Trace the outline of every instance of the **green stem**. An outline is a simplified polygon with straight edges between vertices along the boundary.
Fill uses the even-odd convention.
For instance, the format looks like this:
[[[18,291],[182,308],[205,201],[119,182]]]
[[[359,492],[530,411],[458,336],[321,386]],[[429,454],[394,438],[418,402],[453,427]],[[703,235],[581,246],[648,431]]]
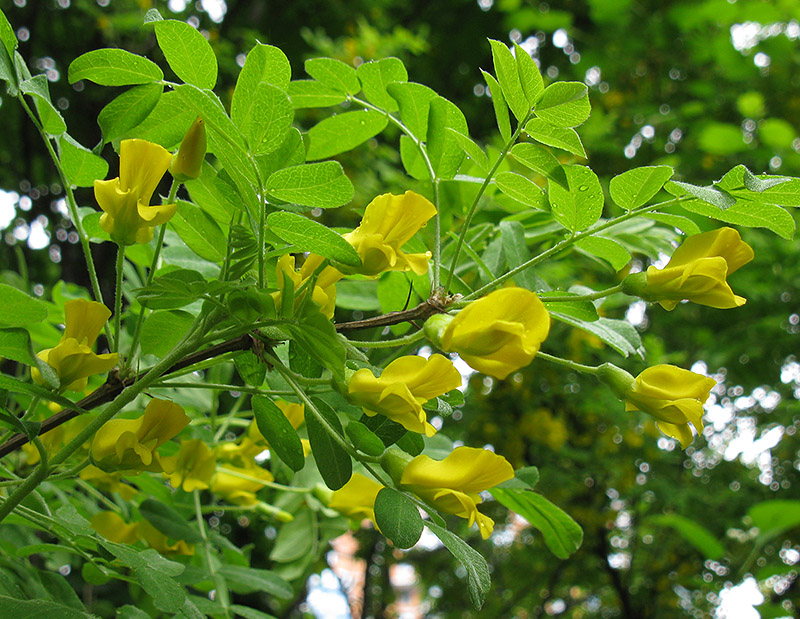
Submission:
[[[497,170],[516,141],[524,127],[533,115],[532,111],[529,111],[525,118],[518,124],[514,132],[503,148],[495,162],[475,196],[468,210],[462,226],[454,252],[445,288],[447,290],[451,285],[460,252],[463,245],[473,217],[477,209],[478,204],[486,189],[491,182]]]
[[[545,296],[541,297],[544,302],[562,302],[585,301],[591,301],[603,298],[622,291],[622,284],[617,285],[604,290],[584,295]]]
[[[214,444],[218,443],[229,427],[243,405],[246,399],[244,395],[240,395],[235,402],[214,435]]]
[[[580,233],[574,234],[520,265],[475,291],[465,296],[463,300],[471,300],[482,296],[509,279],[524,271],[565,250],[573,245],[577,241],[619,224],[627,220],[641,215],[645,213],[655,211],[693,198],[693,196],[681,196],[659,203],[628,212],[618,217],[596,225]]]
[[[156,381],[150,387],[154,389],[159,388],[176,388],[199,389],[205,389],[229,391],[233,391],[243,393],[281,395],[293,394],[294,392],[283,391],[279,390],[274,391],[251,386],[200,382],[180,382]],[[329,382],[326,378],[325,383]]]
[[[351,345],[360,348],[370,348],[374,349],[389,348],[410,344],[418,341],[424,339],[424,332],[420,330],[412,334],[391,340],[379,341],[364,341],[348,340]]]
[[[571,360],[565,359],[539,351],[536,355],[536,359],[542,359],[571,369],[586,374],[597,374],[599,368],[595,366],[591,366],[578,363]]]
[[[49,466],[48,457],[43,445],[38,437],[34,437],[33,442],[39,451],[41,460],[39,465],[11,495],[0,504],[0,522],[14,510],[29,494],[35,490],[42,481],[46,478],[49,471]]]
[[[211,545],[206,530],[200,498],[199,490],[194,490],[194,502],[197,522],[200,534],[203,541],[204,552],[207,564],[208,571],[216,586],[217,598],[220,602],[226,617],[230,617],[230,602],[227,585],[223,577],[217,572],[216,563],[211,553]]]
[[[432,185],[433,201],[436,211],[434,218],[434,237],[432,291],[436,291],[440,286],[441,248],[441,220],[439,212],[439,188],[437,176],[424,144],[405,124],[388,112],[363,100],[356,97],[351,96],[347,99],[361,106],[384,114],[390,122],[400,129],[406,136],[410,138],[417,148],[425,164]]]
[[[309,493],[314,490],[311,488],[302,488],[287,486],[280,484],[266,481],[262,479],[239,472],[222,466],[218,466],[217,471],[231,476],[249,481],[258,483],[266,487],[288,492]]]
[[[146,280],[145,287],[149,287],[152,283],[160,258],[160,254],[163,247],[164,240],[167,224],[162,224],[159,229],[159,233],[157,239],[151,264]],[[144,320],[146,312],[146,307],[142,303],[140,311],[125,366],[129,366],[132,362],[136,354],[141,330]],[[179,182],[173,179],[169,194],[165,201],[161,204],[171,204],[175,202],[177,197],[177,192],[180,186]]]
[[[356,461],[361,461],[365,458],[356,452],[354,448],[333,428],[319,411],[301,387],[296,383],[288,369],[277,358],[269,356],[270,361],[281,374],[305,405],[307,413],[311,413],[320,425],[342,449]]]
[[[123,272],[124,267],[125,249],[125,245],[119,245],[117,253],[116,270],[115,298],[114,315],[114,348],[111,352],[120,352],[121,324],[122,300]]]
[[[70,216],[79,238],[90,277],[93,295],[96,301],[104,303],[91,251],[89,239],[84,230],[77,209],[77,205],[71,185],[63,169],[50,139],[44,131],[42,126],[26,102],[21,92],[18,96],[18,100],[36,128],[43,140],[56,169],[65,191],[67,205]],[[104,327],[107,339],[111,341],[110,327],[106,323]]]

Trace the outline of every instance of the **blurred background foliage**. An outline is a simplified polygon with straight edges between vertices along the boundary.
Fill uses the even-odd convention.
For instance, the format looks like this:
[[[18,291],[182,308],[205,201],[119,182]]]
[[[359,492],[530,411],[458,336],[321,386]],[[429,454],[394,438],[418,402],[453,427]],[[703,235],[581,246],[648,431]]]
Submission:
[[[558,560],[543,546],[541,537],[491,503],[486,508],[500,521],[494,541],[477,545],[492,564],[493,590],[482,612],[471,611],[461,572],[448,569],[452,559],[445,551],[417,549],[403,555],[384,545],[371,530],[358,533],[367,562],[365,616],[384,616],[397,594],[387,582],[388,565],[400,561],[415,565],[422,604],[430,617],[707,617],[723,602],[747,618],[755,602],[762,617],[796,616],[800,600],[797,490],[800,368],[796,355],[800,325],[800,267],[795,244],[758,230],[744,230],[744,238],[755,247],[756,261],[731,278],[734,289],[749,298],[746,307],[723,312],[684,303],[671,313],[656,306],[602,307],[600,312],[627,316],[643,334],[648,364],[669,363],[705,371],[720,381],[711,398],[704,435],[684,453],[656,430],[652,422],[629,414],[606,390],[588,379],[556,372],[539,361],[501,383],[476,375],[472,377],[473,403],[443,422],[446,434],[472,445],[491,445],[518,466],[536,465],[542,474],[538,490],[575,517],[584,529],[584,546],[568,560]],[[92,84],[67,85],[67,63],[87,50],[116,46],[159,59],[152,32],[141,26],[143,14],[153,6],[169,17],[188,20],[206,33],[221,63],[217,92],[228,100],[244,56],[256,40],[281,47],[293,63],[293,77],[303,78],[303,60],[326,54],[352,64],[393,55],[405,61],[411,80],[428,85],[463,108],[474,140],[491,143],[497,140],[490,100],[478,68],[492,68],[488,37],[518,43],[538,61],[545,78],[584,81],[590,88],[593,115],[580,130],[592,167],[604,181],[635,165],[668,164],[686,181],[707,185],[739,162],[756,171],[800,176],[800,72],[800,3],[795,0],[568,0],[553,3],[517,0],[370,0],[281,2],[246,0],[15,0],[4,7],[31,65],[47,72],[53,96],[77,139],[91,148],[101,139],[95,119],[112,94]],[[84,265],[60,200],[63,191],[34,130],[11,99],[2,96],[0,147],[1,278],[13,279],[18,266],[43,295],[61,278],[83,284]],[[356,188],[355,210],[379,193],[415,188],[400,166],[396,137],[389,132],[340,158]],[[616,356],[590,337],[555,324],[545,350],[591,364]],[[589,256],[577,254],[553,267],[545,279],[565,288],[582,280]],[[329,224],[354,225],[354,213],[343,208]],[[646,366],[641,359],[619,361],[635,374]],[[312,126],[318,112],[298,113],[298,123]],[[83,205],[94,204],[90,190],[77,194]],[[234,538],[254,534],[232,524]],[[607,284],[614,284],[619,275],[607,270]],[[691,214],[702,228],[710,224]]]

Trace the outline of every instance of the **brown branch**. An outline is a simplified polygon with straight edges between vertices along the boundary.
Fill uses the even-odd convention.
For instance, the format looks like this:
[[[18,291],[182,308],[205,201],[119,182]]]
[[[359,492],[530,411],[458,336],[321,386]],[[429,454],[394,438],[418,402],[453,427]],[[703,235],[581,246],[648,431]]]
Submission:
[[[408,310],[391,312],[383,315],[356,321],[339,323],[334,326],[338,332],[388,326],[408,321],[423,320],[435,314],[446,311],[445,304],[433,297]],[[111,372],[105,384],[75,404],[77,408],[87,411],[113,400],[122,390],[135,383],[148,373],[149,369],[127,378],[121,378],[117,373]],[[251,335],[246,334],[188,355],[169,368],[165,374],[171,373],[208,359],[230,352],[247,350],[251,349],[256,341]],[[40,435],[50,431],[81,414],[79,410],[65,409],[44,420],[40,431]],[[19,433],[14,435],[0,447],[0,458],[20,448],[30,440],[23,434]]]

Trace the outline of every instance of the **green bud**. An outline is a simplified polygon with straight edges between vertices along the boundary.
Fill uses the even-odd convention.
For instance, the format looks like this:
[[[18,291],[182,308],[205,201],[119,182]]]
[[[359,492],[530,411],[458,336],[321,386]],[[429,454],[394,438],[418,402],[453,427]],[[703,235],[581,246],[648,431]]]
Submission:
[[[333,496],[333,492],[323,484],[317,482],[312,489],[312,495],[318,499],[323,505],[328,506],[330,503]]]
[[[609,387],[616,396],[624,400],[627,394],[629,394],[633,388],[635,378],[628,372],[610,363],[607,362],[598,367],[596,376],[602,383]]]
[[[441,338],[445,330],[454,317],[446,314],[435,314],[426,320],[423,327],[423,331],[426,338],[435,346],[440,349],[442,348]]]
[[[200,175],[206,152],[206,132],[203,120],[199,115],[187,132],[181,143],[180,147],[171,164],[169,170],[175,180],[182,183],[199,177]]]
[[[413,458],[408,454],[404,452],[396,446],[390,446],[381,458],[380,463],[384,471],[388,473],[396,485],[400,485],[403,473],[407,465]]]
[[[639,297],[645,300],[649,300],[647,290],[647,272],[639,272],[627,275],[621,282],[621,290],[626,294]]]

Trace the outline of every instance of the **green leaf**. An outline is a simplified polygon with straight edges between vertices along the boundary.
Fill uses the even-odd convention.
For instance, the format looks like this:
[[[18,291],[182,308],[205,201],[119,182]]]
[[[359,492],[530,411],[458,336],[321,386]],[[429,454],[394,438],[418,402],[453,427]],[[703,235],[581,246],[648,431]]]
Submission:
[[[318,527],[315,513],[308,509],[301,508],[294,515],[294,520],[281,526],[269,556],[270,560],[280,563],[289,563],[302,558],[313,552],[316,538],[308,533]]]
[[[178,201],[179,206],[175,215],[169,222],[186,245],[200,257],[215,263],[221,262],[225,256],[225,249],[227,245],[227,238],[213,217],[190,202]]]
[[[198,114],[192,109],[187,107],[182,98],[177,92],[171,91],[162,94],[152,111],[136,126],[120,132],[119,136],[103,138],[107,142],[118,137],[136,137],[157,143],[168,149],[177,146],[181,141]],[[137,106],[136,101],[132,98],[130,102],[131,110],[135,110]],[[121,97],[129,93],[123,93]],[[160,89],[160,85],[155,85]]]
[[[195,317],[190,313],[183,311],[157,311],[151,313],[145,320],[142,327],[140,342],[143,353],[162,357],[172,349],[182,338],[193,322]]]
[[[96,615],[91,615],[85,611],[75,609],[57,602],[46,600],[23,600],[17,599],[4,595],[0,595],[0,607],[2,607],[4,614],[22,619],[33,619],[46,617],[50,617],[60,619],[92,619]]]
[[[154,604],[159,610],[170,613],[176,612],[183,606],[186,596],[183,587],[173,579],[168,577],[163,573],[146,565],[133,570],[136,579],[148,595],[152,597]]]
[[[70,184],[79,187],[91,187],[96,179],[104,179],[108,172],[108,163],[80,144],[67,134],[63,134],[58,140],[59,148],[59,158],[63,167],[64,173]]]
[[[404,494],[392,488],[384,487],[377,494],[374,505],[376,522],[382,534],[391,541],[394,546],[404,549],[411,548],[419,540],[424,527],[423,522],[416,504]]]
[[[151,285],[138,290],[136,296],[140,303],[147,303],[147,307],[151,309],[175,309],[196,301],[205,292],[207,287],[206,282],[202,275],[197,271],[185,269],[179,269],[155,278]]]
[[[758,502],[749,508],[748,515],[752,521],[754,526],[758,527],[760,538],[771,538],[800,526],[800,500],[777,499]]]
[[[482,70],[481,72],[488,86],[491,97],[497,124],[502,138],[505,142],[509,141],[512,134],[508,108],[500,86],[496,79],[490,74]]]
[[[758,127],[758,136],[760,141],[769,147],[777,150],[788,149],[792,148],[792,144],[797,134],[793,126],[785,120],[780,118],[768,118],[759,122]]]
[[[514,172],[500,172],[495,179],[495,183],[502,193],[530,207],[548,211],[547,200],[541,187],[526,177]]]
[[[338,114],[324,119],[310,129],[307,134],[309,144],[306,160],[310,161],[324,159],[352,149],[380,133],[386,127],[388,120],[387,115],[371,110],[358,110]]]
[[[7,18],[1,10],[0,12],[0,40],[5,48],[9,57],[13,57],[14,52],[18,45],[18,41],[13,27],[9,22]]]
[[[684,234],[689,235],[697,234],[701,232],[699,226],[692,220],[687,217],[680,215],[664,213],[647,213],[641,216],[643,217],[664,223],[672,227],[680,229]]]
[[[272,174],[266,182],[265,191],[274,198],[284,201],[305,206],[320,208],[335,208],[348,203],[352,200],[354,193],[353,185],[345,174],[342,167],[338,162],[330,161],[317,163],[299,165],[281,169]]]
[[[356,448],[366,454],[373,456],[381,456],[385,450],[384,442],[365,425],[357,421],[350,421],[345,428],[346,433]]]
[[[501,221],[499,226],[501,234],[503,249],[509,269],[516,268],[530,259],[530,255],[525,238],[525,233],[523,225],[517,221],[507,221]],[[513,277],[517,285],[531,290],[535,289],[536,284],[535,273],[533,269],[526,269]]]
[[[529,53],[522,48],[515,41],[514,46],[514,54],[518,72],[522,88],[528,102],[529,106],[535,105],[544,89],[543,79],[535,62]]]
[[[586,229],[597,221],[602,214],[604,202],[603,190],[595,173],[588,167],[576,165],[568,165],[563,167],[568,180],[568,191],[556,183],[549,186],[549,199],[554,219],[571,231],[575,232]]]
[[[287,57],[278,47],[257,43],[248,54],[243,67],[238,78],[232,101],[231,115],[236,118],[240,111],[233,111],[241,106],[247,109],[250,105],[250,100],[254,95],[257,85],[261,83],[271,84],[284,91],[288,88],[291,77],[291,67]]]
[[[725,555],[725,549],[723,545],[708,529],[697,522],[681,515],[675,513],[652,516],[646,519],[646,523],[660,526],[673,528],[688,542],[703,554],[707,560],[718,560]]]
[[[424,141],[427,135],[429,108],[431,100],[437,96],[436,92],[424,85],[412,82],[402,82],[388,83],[387,92],[396,101],[399,107],[401,121],[417,139]]]
[[[645,205],[664,185],[672,176],[675,170],[670,166],[644,166],[627,171],[612,178],[609,185],[610,196],[618,205],[628,210]]]
[[[187,522],[185,517],[169,506],[152,498],[147,498],[139,507],[140,514],[157,529],[168,537],[177,540],[184,540],[190,543],[202,543],[203,539],[198,531]]]
[[[298,435],[288,419],[272,400],[264,396],[253,396],[252,403],[255,419],[258,429],[270,444],[270,449],[274,451],[280,459],[296,472],[303,468],[305,461],[302,444]]]
[[[70,64],[68,72],[69,83],[73,84],[80,80],[85,79],[104,86],[121,86],[162,81],[164,77],[162,70],[154,63],[146,58],[121,49],[110,48],[90,51],[78,57]]]
[[[479,610],[483,605],[486,595],[491,585],[491,580],[488,565],[484,557],[460,538],[446,529],[428,521],[426,525],[441,541],[450,552],[463,566],[467,572],[467,583],[471,601],[474,607]]]
[[[38,421],[24,421],[9,413],[0,408],[0,422],[13,431],[24,434],[29,440],[33,440],[40,433],[42,423]]]
[[[380,302],[377,296],[377,281],[361,280],[357,281],[343,280],[336,284],[337,293],[336,302],[337,308],[353,310],[368,311],[373,311],[380,310]]]
[[[204,36],[195,28],[183,21],[175,20],[162,20],[154,22],[154,26],[158,44],[164,54],[166,61],[179,79],[203,89],[212,89],[216,85],[218,68],[216,57],[210,45]]]
[[[549,180],[557,183],[566,189],[568,186],[566,175],[558,159],[549,151],[535,144],[529,143],[518,143],[511,148],[510,153],[518,162],[532,170],[544,176]]]
[[[230,608],[237,615],[242,617],[245,619],[277,619],[276,617],[265,612],[248,607],[236,604],[232,604]]]
[[[400,152],[402,164],[408,175],[417,180],[424,180],[429,179],[428,169],[426,165],[425,161],[420,153],[419,148],[409,136],[405,135],[400,135]]]
[[[8,329],[0,329],[0,356],[37,368],[47,385],[53,388],[58,388],[60,384],[59,378],[54,369],[35,355],[28,330],[20,328],[10,328]]]
[[[388,447],[394,444],[407,433],[404,427],[382,415],[368,416],[364,413],[359,421],[378,436],[386,447]]]
[[[565,512],[541,495],[528,490],[492,488],[489,492],[503,505],[521,516],[542,533],[545,542],[549,549],[560,559],[566,559],[579,548],[583,540],[583,532],[580,526]]]
[[[543,302],[546,308],[551,315],[566,316],[585,322],[592,322],[598,320],[599,316],[595,306],[591,301],[557,301],[548,302],[548,297],[553,296],[557,296],[561,297],[566,296],[579,296],[578,294],[557,290],[537,293]]]
[[[677,196],[692,195],[700,200],[716,207],[720,210],[725,210],[736,204],[736,199],[728,193],[720,190],[712,186],[702,187],[679,181],[669,181],[664,187],[671,194]]]
[[[442,179],[453,178],[464,158],[464,153],[460,144],[449,129],[467,136],[469,132],[465,117],[459,108],[445,98],[438,96],[431,100],[429,114],[427,143],[429,158],[438,178]]]
[[[516,60],[508,47],[500,41],[489,39],[496,76],[502,91],[505,101],[518,121],[523,122],[531,108],[522,86]]]
[[[286,581],[273,571],[246,567],[237,565],[225,564],[218,569],[218,573],[226,580],[233,584],[239,585],[250,591],[259,591],[283,599],[290,599],[293,595],[293,589]]]
[[[267,365],[251,351],[244,351],[233,358],[235,368],[245,384],[257,387],[263,385],[266,375]]]
[[[56,109],[51,100],[49,92],[49,82],[45,75],[41,74],[33,77],[20,83],[19,88],[21,92],[33,97],[44,131],[51,135],[62,135],[67,129],[66,124],[60,112]]]
[[[590,114],[591,108],[588,96],[588,88],[585,84],[577,82],[557,82],[552,84],[545,89],[535,107],[535,112],[538,117],[551,124],[560,127],[575,127],[586,121]]]
[[[530,137],[539,142],[547,145],[562,149],[581,157],[586,158],[586,153],[579,136],[574,129],[556,126],[540,118],[533,118],[525,125],[525,131]]]
[[[339,60],[331,58],[314,58],[306,60],[304,65],[306,73],[319,82],[332,88],[346,93],[350,95],[355,95],[360,92],[361,86],[354,68]]]
[[[448,136],[454,139],[463,150],[467,156],[478,168],[481,173],[488,174],[489,164],[487,156],[477,144],[467,136],[451,128],[447,128]]]
[[[771,177],[762,179],[751,173],[746,167],[742,166],[743,170],[742,179],[745,186],[749,191],[753,192],[762,193],[771,188],[792,181],[791,177]]]
[[[334,432],[344,441],[344,433],[338,417],[331,407],[325,402],[315,398],[314,404],[322,419],[321,421],[311,410],[307,410],[305,416],[309,440],[311,445],[311,450],[319,471],[326,485],[332,490],[337,490],[344,486],[350,479],[352,475],[352,462],[348,454],[329,432]]]
[[[232,118],[246,139],[252,153],[270,153],[283,143],[290,128],[294,117],[294,111],[292,103],[286,93],[272,84],[260,83],[255,86],[253,96],[249,100],[250,105],[246,107],[241,105],[236,108],[237,112]]]
[[[3,301],[0,305],[0,325],[7,326],[23,326],[43,321],[48,315],[47,304],[9,285],[0,283],[0,297]]]
[[[357,67],[356,73],[367,101],[382,109],[390,112],[398,110],[398,104],[387,91],[388,84],[395,82],[404,82],[408,80],[408,75],[405,67],[401,60],[393,57],[389,57],[376,61],[365,62]]]
[[[617,242],[611,239],[598,236],[590,236],[576,241],[576,247],[594,256],[601,258],[609,263],[615,271],[619,271],[627,265],[631,259],[631,256],[627,249]]]
[[[327,107],[337,105],[347,100],[346,94],[336,89],[314,80],[297,80],[290,82],[288,89],[288,95],[294,109],[308,108]]]
[[[396,443],[399,448],[414,457],[421,454],[425,447],[425,442],[423,436],[415,432],[407,432],[398,439]],[[441,398],[436,398],[437,403],[446,406],[452,414],[452,407]]]
[[[267,217],[267,225],[270,231],[285,241],[296,246],[298,250],[312,252],[327,258],[350,266],[357,267],[361,265],[361,260],[357,252],[340,234],[317,222],[297,214],[289,212],[274,212]]]
[[[795,221],[791,214],[781,207],[772,204],[747,200],[737,200],[734,206],[722,211],[704,201],[692,200],[692,201],[680,203],[686,210],[732,224],[750,227],[761,227],[769,229],[784,238],[789,239],[793,237],[795,229]]]
[[[597,320],[588,322],[565,313],[552,313],[551,317],[595,335],[619,353],[625,357],[635,353],[641,356],[643,351],[639,334],[631,324],[623,320],[618,320],[601,317]]]

